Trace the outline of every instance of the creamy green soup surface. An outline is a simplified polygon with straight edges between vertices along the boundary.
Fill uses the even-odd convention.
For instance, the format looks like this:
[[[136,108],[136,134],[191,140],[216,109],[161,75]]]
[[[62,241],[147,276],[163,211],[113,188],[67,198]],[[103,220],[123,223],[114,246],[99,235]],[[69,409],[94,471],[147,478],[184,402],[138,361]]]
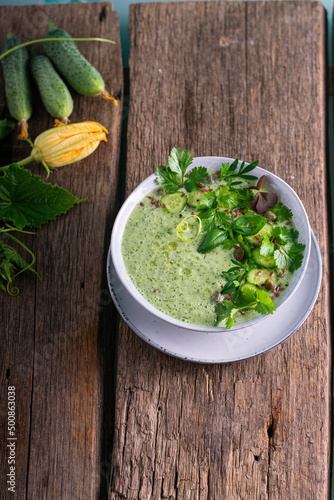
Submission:
[[[181,214],[167,212],[160,203],[162,189],[158,187],[146,196],[133,210],[126,223],[122,243],[122,254],[129,276],[140,293],[156,308],[171,317],[187,323],[204,326],[215,326],[216,320],[214,294],[221,290],[227,280],[223,277],[222,272],[227,271],[234,265],[231,260],[236,248],[225,249],[221,245],[206,253],[198,253],[198,247],[206,233],[202,231],[194,241],[183,241],[178,235],[176,229],[181,220],[187,220],[190,226],[189,231],[194,238],[200,221],[195,217],[185,218],[195,213],[194,208],[186,205]],[[281,276],[276,278],[275,286],[276,294],[271,294],[274,301],[279,294],[277,290],[283,291],[288,284],[292,274],[285,269]],[[234,320],[235,325],[260,314],[253,309],[235,313]],[[210,172],[214,179],[210,186],[210,191],[218,189],[221,184],[219,177],[214,178],[215,172]],[[251,181],[242,181],[243,188],[255,184]],[[159,202],[153,204],[152,199]]]

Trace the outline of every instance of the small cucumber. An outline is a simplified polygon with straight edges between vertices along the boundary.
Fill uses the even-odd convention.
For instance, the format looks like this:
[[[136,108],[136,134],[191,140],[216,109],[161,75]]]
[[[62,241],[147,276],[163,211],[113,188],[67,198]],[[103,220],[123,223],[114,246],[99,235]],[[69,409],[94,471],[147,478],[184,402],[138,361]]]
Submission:
[[[44,49],[46,54],[53,63],[57,70],[62,75],[72,88],[80,94],[88,96],[95,96],[100,94],[105,98],[113,102],[117,105],[117,101],[105,91],[105,84],[102,76],[93,65],[89,63],[87,59],[81,54],[75,43],[72,40],[66,41],[48,41],[44,42]],[[46,38],[72,38],[64,29],[52,29],[47,33]]]
[[[253,259],[255,263],[265,268],[271,268],[276,267],[276,263],[275,259],[273,255],[269,255],[265,256],[260,253],[260,248],[258,247],[251,251],[252,259]]]
[[[35,55],[31,61],[31,71],[38,87],[41,98],[44,105],[49,114],[55,118],[61,120],[66,124],[73,110],[73,101],[70,93],[66,85],[57,72],[51,62],[47,57],[40,55]]]
[[[199,190],[197,190],[190,192],[188,195],[189,206],[194,208],[200,205],[203,197],[206,193]]]
[[[184,192],[176,192],[175,193],[167,194],[162,197],[160,201],[160,203],[167,212],[172,213],[181,213],[184,209],[188,201],[188,199]]]
[[[275,283],[275,282],[277,278],[277,272],[272,269],[265,269],[253,268],[248,272],[247,277],[247,281],[252,284],[257,285],[255,284],[261,285],[266,283],[266,281],[270,279]]]
[[[26,48],[22,47],[5,56],[1,61],[2,65],[5,84],[5,91],[7,103],[11,116],[18,121],[21,126],[21,133],[18,138],[28,138],[28,129],[27,122],[30,118],[32,113],[32,93],[29,75],[29,56]],[[2,54],[14,47],[21,44],[20,40],[9,36],[0,49]]]
[[[267,233],[271,232],[272,228],[272,227],[270,224],[266,223],[259,232],[255,235],[245,236],[246,239],[251,243],[257,243],[263,239]]]

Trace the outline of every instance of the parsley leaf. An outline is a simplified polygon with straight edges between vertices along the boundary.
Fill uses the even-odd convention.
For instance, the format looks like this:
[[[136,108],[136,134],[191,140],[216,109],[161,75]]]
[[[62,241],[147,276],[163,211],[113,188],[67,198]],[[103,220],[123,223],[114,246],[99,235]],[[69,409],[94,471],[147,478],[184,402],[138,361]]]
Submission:
[[[156,175],[156,179],[158,183],[159,184],[163,185],[164,189],[167,193],[171,193],[175,192],[179,190],[179,183],[177,179],[177,174],[169,169],[169,167],[164,166],[160,166],[157,168]]]
[[[181,149],[173,147],[171,154],[168,158],[168,165],[170,170],[181,176],[181,184],[185,183],[184,182],[184,176],[188,167],[192,164],[193,158],[188,151],[181,151]]]
[[[56,218],[57,216],[65,213],[76,204],[80,203],[85,200],[80,200],[64,189],[58,186],[49,184],[41,180],[40,176],[34,175],[28,170],[18,166],[12,163],[0,178],[0,219],[6,222],[11,221],[20,230],[26,226],[39,228],[45,223]]]
[[[208,192],[204,194],[205,195],[201,198],[201,202],[200,204],[197,208],[197,212],[198,211],[206,210],[208,208],[216,208],[217,204],[216,194],[213,192]]]
[[[200,186],[196,182],[203,183],[205,178],[208,174],[207,168],[205,167],[199,166],[201,167],[195,167],[190,171],[187,179],[184,184],[187,191],[189,192],[200,189]]]
[[[227,209],[233,209],[239,207],[240,207],[241,199],[240,193],[236,190],[230,191],[230,190],[229,186],[222,186],[224,187],[220,187],[217,200],[219,205]]]

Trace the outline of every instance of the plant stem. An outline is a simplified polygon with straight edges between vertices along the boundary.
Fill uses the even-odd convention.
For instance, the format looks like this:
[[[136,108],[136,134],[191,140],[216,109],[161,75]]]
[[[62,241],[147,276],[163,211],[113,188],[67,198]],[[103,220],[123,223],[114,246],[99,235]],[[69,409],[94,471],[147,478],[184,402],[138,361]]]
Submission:
[[[28,248],[22,242],[16,238],[11,234],[7,233],[7,236],[14,240],[17,244],[18,244],[31,255],[33,261],[24,268],[19,271],[13,276],[13,280],[20,274],[25,271],[29,269],[32,271],[39,277],[38,273],[35,270],[31,269],[31,268],[35,262],[36,259],[34,253]]]
[[[21,48],[32,44],[37,43],[48,41],[97,41],[110,43],[114,44],[117,42],[108,39],[100,38],[92,37],[94,38],[48,38],[38,39],[26,42],[11,48],[7,51],[0,55],[0,60],[14,51]]]
[[[35,160],[34,156],[30,155],[30,156],[18,162],[12,162],[14,163],[18,166],[23,166]],[[5,165],[7,166],[0,167],[0,172],[3,171],[7,170],[10,166],[11,165]]]

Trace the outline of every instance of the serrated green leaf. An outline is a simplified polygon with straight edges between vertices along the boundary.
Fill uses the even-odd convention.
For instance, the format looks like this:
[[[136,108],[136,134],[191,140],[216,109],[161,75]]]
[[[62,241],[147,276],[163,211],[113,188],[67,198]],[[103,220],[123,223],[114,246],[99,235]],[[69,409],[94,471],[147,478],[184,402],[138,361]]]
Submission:
[[[203,182],[205,178],[208,174],[207,168],[205,167],[199,166],[201,167],[195,167],[190,171],[187,179],[185,182],[185,187],[188,192],[192,192],[191,191],[200,189],[200,187],[195,183],[199,182]]]
[[[197,211],[207,210],[209,208],[215,208],[217,205],[216,200],[216,196],[214,192],[208,192],[204,194],[205,195],[201,198],[201,202],[200,204],[197,208]]]
[[[157,168],[156,175],[156,179],[158,183],[158,184],[162,185],[166,193],[170,194],[179,190],[179,182],[177,178],[177,174],[169,169],[168,167],[164,166],[160,166]]]
[[[171,170],[176,173],[183,177],[187,169],[192,163],[193,159],[188,151],[181,151],[181,149],[174,147],[171,152],[170,156],[168,158],[168,165]]]
[[[277,218],[277,220],[283,221],[291,219],[293,215],[291,210],[287,207],[281,202],[279,201],[275,207],[270,209],[276,216]]]
[[[265,256],[272,255],[273,255],[275,249],[275,245],[271,240],[270,242],[270,237],[267,233],[264,238],[260,247],[260,254]]]
[[[44,224],[51,220],[55,220],[57,216],[64,214],[76,204],[85,201],[74,196],[66,190],[59,186],[43,182],[39,175],[34,175],[28,170],[13,163],[4,173],[0,178],[0,219],[6,222],[11,222],[20,230],[27,226],[36,228],[40,228]]]

